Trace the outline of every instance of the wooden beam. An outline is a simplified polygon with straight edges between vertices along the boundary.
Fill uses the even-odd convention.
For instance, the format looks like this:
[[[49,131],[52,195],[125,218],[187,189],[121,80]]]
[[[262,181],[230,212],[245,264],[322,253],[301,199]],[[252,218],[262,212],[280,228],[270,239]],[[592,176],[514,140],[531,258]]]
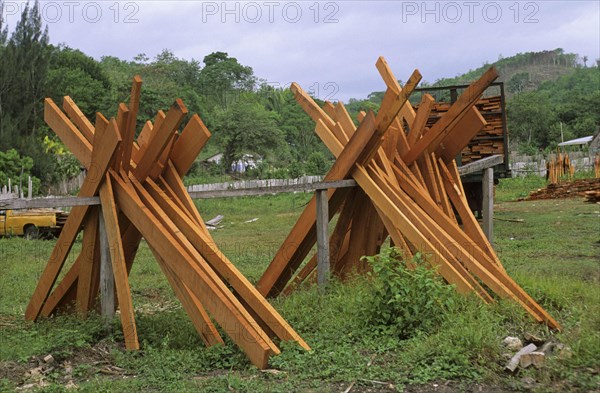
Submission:
[[[177,173],[181,176],[185,175],[209,139],[211,134],[198,115],[194,114],[183,130],[181,135],[175,143],[171,156],[171,159],[177,170]]]
[[[94,128],[90,122],[75,103],[68,95],[63,98],[63,109],[67,114],[71,120],[77,127],[81,133],[89,143],[92,143],[94,138]]]
[[[135,137],[136,126],[140,100],[142,81],[140,76],[136,75],[133,79],[128,109],[129,109],[129,113],[127,121],[124,128],[121,129],[123,140],[122,157],[117,158],[122,164],[125,171],[128,171],[130,166],[130,161],[132,154],[133,144]]]
[[[484,169],[491,168],[504,162],[504,159],[502,155],[493,155],[467,164],[457,168],[460,176],[464,176],[469,174],[476,173],[483,171]]]
[[[96,243],[98,235],[98,227],[99,213],[97,208],[93,208],[89,213],[84,223],[84,227],[81,252],[79,256],[80,260],[78,264],[79,270],[79,276],[77,286],[77,305],[78,311],[81,315],[86,316],[90,306],[91,300],[91,291],[94,267]]]
[[[46,98],[44,102],[44,120],[48,125],[75,156],[82,165],[88,170],[91,163],[92,149],[92,145],[50,98]]]
[[[493,228],[494,194],[494,181],[493,168],[487,168],[483,170],[482,188],[483,186],[483,230],[489,242],[493,244]]]
[[[448,133],[448,134],[438,146],[435,151],[437,156],[441,157],[445,162],[449,162],[455,159],[478,133],[487,123],[475,106],[472,106],[466,113],[459,122],[456,123]]]
[[[432,109],[435,102],[434,98],[428,94],[423,94],[422,99],[413,122],[410,126],[410,129],[407,140],[409,146],[411,149],[424,133],[427,122]]]
[[[105,320],[106,326],[110,327],[115,314],[115,289],[114,276],[112,268],[110,251],[111,245],[107,233],[105,221],[101,211],[99,225],[100,255],[100,314]]]
[[[100,196],[102,203],[102,215],[108,241],[110,245],[110,258],[120,310],[120,316],[126,347],[128,350],[135,350],[139,349],[139,345],[136,328],[134,312],[128,278],[124,251],[121,239],[121,232],[118,221],[117,212],[110,175],[106,173],[105,180],[100,189]]]
[[[329,280],[330,273],[329,246],[329,239],[328,228],[329,218],[327,192],[324,190],[316,190],[316,216],[317,238],[317,253],[318,257],[317,270],[318,283],[320,288],[323,289],[326,287]]]
[[[181,302],[183,307],[190,318],[196,330],[207,347],[210,346],[224,344],[223,340],[200,301],[194,294],[178,277],[168,266],[168,265],[154,249],[150,247],[161,269],[167,278],[177,297]]]

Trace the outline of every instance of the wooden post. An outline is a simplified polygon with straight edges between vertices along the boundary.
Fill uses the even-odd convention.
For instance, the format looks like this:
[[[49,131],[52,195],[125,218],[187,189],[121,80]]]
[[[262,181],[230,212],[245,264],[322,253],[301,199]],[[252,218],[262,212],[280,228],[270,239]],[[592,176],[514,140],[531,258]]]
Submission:
[[[487,168],[483,170],[483,178],[482,182],[483,192],[483,230],[490,243],[493,243],[493,229],[494,195],[494,181],[493,168]]]
[[[317,213],[316,217],[317,235],[317,279],[319,288],[323,290],[329,279],[330,270],[329,249],[328,222],[329,223],[328,201],[326,189],[318,189],[316,192],[316,205]]]
[[[28,199],[32,199],[32,190],[33,186],[31,176],[29,176],[28,179]]]
[[[107,235],[102,209],[100,209],[99,226],[100,250],[100,304],[101,316],[105,319],[107,328],[108,328],[115,314],[115,287],[110,252],[110,246]]]

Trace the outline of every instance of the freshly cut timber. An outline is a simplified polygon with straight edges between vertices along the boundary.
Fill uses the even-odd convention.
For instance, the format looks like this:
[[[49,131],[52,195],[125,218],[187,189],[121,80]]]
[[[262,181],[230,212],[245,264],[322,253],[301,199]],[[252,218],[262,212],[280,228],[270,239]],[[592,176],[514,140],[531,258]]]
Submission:
[[[109,120],[98,113],[93,124],[82,113],[72,99],[65,97],[63,104],[64,112],[50,99],[45,100],[45,120],[88,171],[79,196],[100,196],[101,206],[77,206],[72,210],[29,303],[25,315],[29,321],[64,310],[75,310],[82,315],[97,307],[99,287],[102,241],[107,241],[122,326],[127,349],[138,350],[139,344],[128,277],[141,239],[145,240],[199,334],[206,345],[222,344],[223,340],[216,328],[214,322],[245,352],[255,366],[266,369],[270,355],[281,353],[275,341],[295,341],[304,349],[311,349],[259,292],[217,248],[202,219],[186,191],[181,178],[189,169],[211,134],[197,114],[192,116],[184,127],[180,127],[189,111],[178,98],[166,113],[159,111],[154,122],[147,121],[136,140],[136,121],[139,107],[142,79],[137,75],[133,81],[129,105],[120,104],[116,118]],[[84,230],[81,251],[70,269],[57,285],[58,278],[78,234]]]
[[[430,264],[437,267],[440,274],[461,293],[473,292],[485,302],[493,302],[492,293],[517,302],[536,320],[556,329],[561,326],[506,273],[499,259],[468,206],[454,157],[481,131],[495,132],[496,125],[489,126],[488,118],[481,116],[480,110],[498,103],[479,100],[485,89],[499,76],[494,68],[490,68],[482,77],[467,88],[454,104],[441,110],[430,95],[425,94],[416,112],[407,100],[422,77],[416,69],[404,87],[400,86],[385,60],[379,57],[376,66],[387,87],[379,111],[358,114],[358,127],[354,125],[342,103],[333,104],[326,102],[322,109],[297,83],[292,85],[296,100],[316,123],[315,132],[337,159],[325,179],[355,179],[359,188],[330,190],[328,196],[330,219],[339,211],[337,223],[330,238],[330,264],[333,274],[343,278],[353,271],[359,274],[366,269],[359,257],[376,254],[387,238],[409,258],[417,251],[423,252]],[[317,264],[315,257],[307,258],[316,241],[316,212],[314,197],[303,212],[292,230],[257,284],[259,291],[266,296],[288,294],[307,280],[314,281]],[[435,122],[430,121],[432,111],[439,115]]]

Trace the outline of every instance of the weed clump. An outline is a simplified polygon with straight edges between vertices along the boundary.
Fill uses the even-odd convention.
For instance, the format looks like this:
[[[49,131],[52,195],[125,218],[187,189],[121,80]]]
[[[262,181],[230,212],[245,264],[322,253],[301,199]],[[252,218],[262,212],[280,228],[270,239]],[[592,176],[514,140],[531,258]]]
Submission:
[[[396,336],[401,339],[407,339],[419,333],[428,333],[441,324],[454,303],[455,295],[453,286],[446,284],[434,267],[430,265],[419,252],[412,259],[408,260],[402,256],[401,251],[395,248],[388,248],[376,256],[364,257],[372,267],[373,289],[371,300],[366,311],[371,326],[377,329],[380,333]]]

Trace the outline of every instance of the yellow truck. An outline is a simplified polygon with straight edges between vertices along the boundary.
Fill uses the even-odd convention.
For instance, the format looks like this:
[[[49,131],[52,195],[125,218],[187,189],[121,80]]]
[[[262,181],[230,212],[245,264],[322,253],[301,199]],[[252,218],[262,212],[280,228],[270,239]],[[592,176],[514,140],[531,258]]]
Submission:
[[[48,209],[29,209],[27,210],[0,210],[0,236],[23,236],[28,239],[45,238],[57,236],[60,232],[68,215],[60,210]]]

